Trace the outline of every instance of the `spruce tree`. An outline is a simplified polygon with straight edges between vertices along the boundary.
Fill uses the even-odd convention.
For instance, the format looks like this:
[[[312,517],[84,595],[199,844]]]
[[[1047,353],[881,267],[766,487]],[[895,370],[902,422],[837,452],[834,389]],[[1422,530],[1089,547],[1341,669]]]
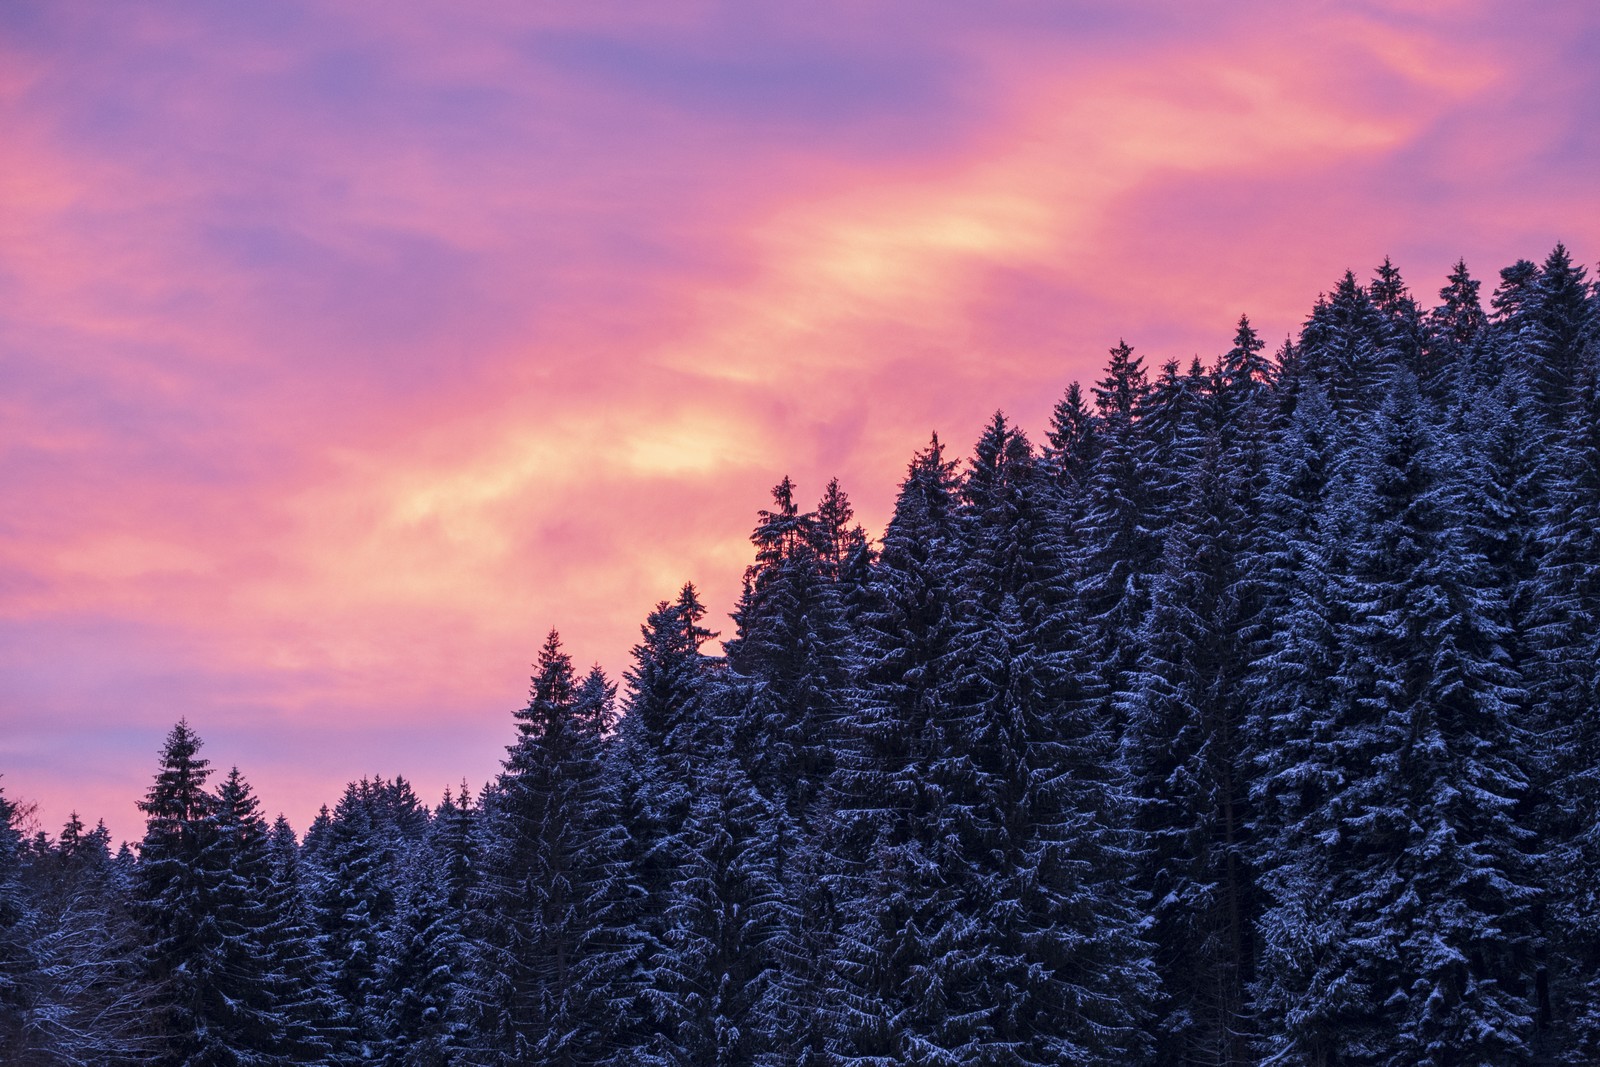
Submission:
[[[407,884],[399,901],[392,934],[386,939],[379,964],[383,1002],[381,1006],[382,1052],[379,1062],[400,1067],[447,1067],[464,1061],[471,1044],[462,979],[465,974],[466,953],[462,932],[434,878]]]
[[[1425,394],[1437,402],[1468,388],[1485,386],[1484,349],[1487,339],[1488,320],[1479,297],[1480,283],[1471,276],[1463,260],[1458,260],[1439,296],[1441,303],[1428,314],[1424,324],[1423,357],[1418,379]]]
[[[1161,1063],[1248,1063],[1251,1024],[1245,992],[1252,978],[1257,897],[1251,861],[1249,778],[1245,773],[1244,677],[1248,664],[1238,635],[1245,629],[1238,594],[1241,521],[1214,444],[1187,484],[1188,502],[1179,524],[1168,536],[1162,571],[1154,581],[1151,610],[1138,637],[1139,666],[1121,700],[1127,725],[1124,749],[1140,811],[1136,824],[1145,851],[1140,864],[1140,884],[1149,898],[1163,994],[1159,1038]]]
[[[961,559],[956,468],[937,437],[913,458],[886,531],[880,562],[872,573],[860,622],[862,649],[842,745],[829,787],[833,831],[829,851],[840,923],[834,963],[833,1029],[839,1062],[860,1065],[927,1062],[921,1043],[944,1007],[942,990],[932,978],[929,937],[948,907],[933,856],[940,832],[934,814],[943,806],[932,777],[947,666],[955,635]]]
[[[1449,495],[1413,383],[1402,378],[1371,432],[1367,469],[1355,498],[1360,531],[1350,551],[1349,620],[1340,627],[1341,661],[1321,748],[1329,773],[1308,779],[1280,842],[1279,869],[1269,883],[1275,900],[1265,919],[1267,987],[1263,997],[1276,1055],[1346,1063],[1530,1062],[1533,1021],[1534,887],[1530,880],[1527,830],[1517,823],[1528,781],[1516,759],[1519,737],[1510,716],[1519,682],[1502,649],[1503,613],[1478,557],[1449,524]]]
[[[7,1044],[7,1062],[133,1064],[149,1062],[161,1049],[160,1035],[150,1023],[155,1001],[140,969],[141,931],[131,915],[127,879],[112,856],[104,821],[88,831],[75,811],[51,848],[33,848],[22,872],[29,912],[26,930],[32,969],[25,986],[21,1041]]]
[[[351,1037],[347,1019],[335,1005],[330,964],[323,954],[325,945],[307,902],[299,847],[288,821],[279,814],[269,832],[270,875],[263,899],[272,923],[265,932],[265,954],[280,984],[279,1006],[284,1021],[283,1056],[290,1063],[338,1062],[337,1050],[347,1048]]]
[[[366,779],[347,785],[318,846],[308,879],[308,898],[320,938],[321,951],[329,966],[329,988],[346,1041],[342,1054],[368,1059],[380,1055],[383,1047],[382,996],[379,962],[384,940],[391,929],[396,905],[396,888],[389,869],[390,847],[379,818],[376,782]]]
[[[941,794],[933,856],[949,906],[934,921],[927,974],[942,991],[946,1009],[912,1047],[935,1048],[959,1062],[1034,1064],[1139,1063],[1149,1052],[1144,1023],[1154,982],[1125,863],[1129,842],[1117,805],[1115,782],[1103,769],[1113,761],[1109,735],[1080,688],[1088,668],[1073,655],[1036,649],[1017,597],[1007,595],[992,614],[981,609],[967,617],[952,651],[938,749],[929,772]]]
[[[666,892],[658,989],[661,1000],[660,1039],[651,1050],[661,1063],[693,1067],[739,1067],[772,1061],[787,1034],[779,1032],[784,940],[795,923],[781,871],[784,831],[782,810],[762,796],[737,762],[724,753],[710,756],[678,838],[683,852]]]
[[[21,877],[22,839],[15,822],[17,809],[0,788],[0,1051],[19,1058],[24,1047],[25,1013],[28,977],[34,967],[26,923],[25,899]]]
[[[515,715],[518,734],[483,810],[483,875],[474,896],[479,969],[475,976],[479,1033],[493,1062],[512,1064],[532,1061],[562,1066],[608,1062],[616,1051],[616,1030],[629,1021],[617,1018],[619,958],[615,912],[626,893],[622,833],[615,797],[603,763],[602,728],[610,709],[585,701],[558,635],[552,630],[540,652],[527,706]]]
[[[1089,482],[1081,529],[1077,534],[1081,552],[1080,580],[1074,586],[1079,611],[1092,627],[1092,653],[1097,664],[1100,688],[1107,696],[1106,716],[1114,718],[1109,695],[1125,688],[1126,676],[1135,668],[1133,646],[1126,636],[1136,631],[1148,604],[1149,581],[1161,554],[1160,532],[1152,523],[1155,511],[1139,422],[1145,413],[1151,391],[1141,360],[1125,342],[1112,349],[1105,376],[1094,389],[1101,428],[1101,450]]]
[[[710,660],[698,650],[708,633],[697,625],[703,614],[691,586],[686,585],[678,603],[660,602],[641,629],[642,641],[633,648],[634,663],[625,676],[628,688],[624,712],[608,754],[609,769],[619,783],[619,817],[627,833],[625,864],[638,895],[633,918],[640,952],[633,981],[638,1002],[633,1011],[644,1032],[634,1037],[635,1054],[641,1063],[660,1053],[659,1031],[674,1032],[681,1026],[675,982],[669,971],[670,949],[664,944],[671,887],[689,856],[684,835],[694,794],[700,787],[703,766],[718,743],[705,690]]]
[[[1552,1009],[1567,1062],[1582,1063],[1600,1054],[1600,879],[1600,802],[1600,732],[1595,712],[1600,703],[1600,387],[1592,374],[1581,390],[1573,421],[1559,439],[1558,463],[1536,538],[1542,550],[1531,583],[1529,640],[1537,763],[1541,795],[1538,823],[1545,850],[1546,881],[1551,891]]]
[[[733,743],[759,790],[781,801],[786,811],[804,830],[820,815],[817,806],[834,761],[850,647],[838,587],[827,578],[812,542],[817,539],[815,514],[798,512],[792,483],[786,477],[773,491],[774,509],[760,511],[751,539],[756,548],[756,562],[746,572],[745,591],[733,616],[739,632],[725,647],[736,697],[731,725]]]
[[[136,897],[147,940],[146,980],[161,990],[163,1028],[171,1045],[162,1062],[198,1065],[219,1062],[225,1055],[211,997],[213,961],[221,938],[213,913],[218,872],[201,864],[201,856],[210,842],[214,801],[204,786],[210,774],[208,761],[198,756],[202,741],[181,719],[167,736],[162,749],[160,769],[140,808],[147,816],[146,832],[140,847]]]
[[[219,986],[229,1012],[225,1024],[232,1034],[233,1052],[240,1062],[282,1062],[288,1043],[288,1022],[282,1010],[287,978],[273,969],[272,942],[278,918],[272,911],[272,873],[269,830],[250,787],[235,766],[217,789],[211,831],[199,862],[214,873],[216,898],[210,910],[221,936]]]
[[[1329,298],[1320,299],[1302,329],[1297,351],[1301,373],[1309,373],[1321,383],[1335,412],[1348,419],[1376,411],[1393,370],[1388,339],[1390,331],[1366,289],[1359,285],[1352,272],[1347,271]]]

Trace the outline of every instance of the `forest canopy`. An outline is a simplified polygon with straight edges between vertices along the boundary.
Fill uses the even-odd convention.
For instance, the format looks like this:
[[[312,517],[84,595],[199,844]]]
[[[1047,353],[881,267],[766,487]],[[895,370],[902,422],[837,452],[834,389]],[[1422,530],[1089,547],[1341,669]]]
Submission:
[[[302,835],[266,816],[243,772],[209,765],[196,724],[178,720],[153,766],[143,841],[121,848],[75,815],[58,834],[23,835],[18,809],[0,793],[0,1059],[7,1063],[736,1065],[1391,1064],[1600,1063],[1600,294],[1562,246],[1504,269],[1487,297],[1462,263],[1425,306],[1386,259],[1367,283],[1347,272],[1274,354],[1245,317],[1216,359],[1155,363],[1119,342],[1098,381],[1069,385],[1038,440],[997,412],[965,459],[935,437],[911,458],[882,539],[868,538],[836,481],[809,511],[786,476],[757,516],[742,594],[721,649],[692,583],[649,613],[623,679],[577,670],[554,630],[537,653],[527,704],[513,715],[501,773],[425,804],[403,777],[353,781]]]

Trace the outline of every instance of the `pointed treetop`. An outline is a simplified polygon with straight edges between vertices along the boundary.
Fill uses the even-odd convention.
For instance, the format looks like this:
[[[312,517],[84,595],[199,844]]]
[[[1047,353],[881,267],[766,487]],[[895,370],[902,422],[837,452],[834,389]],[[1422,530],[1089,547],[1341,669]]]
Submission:
[[[197,756],[204,742],[189,726],[185,718],[179,720],[168,734],[160,754],[161,768],[144,801],[139,803],[139,808],[148,815],[151,829],[155,829],[158,823],[187,822],[202,817],[209,808],[210,801],[204,787],[210,772],[208,761]]]
[[[1374,303],[1386,310],[1400,305],[1407,297],[1407,290],[1399,271],[1393,264],[1389,257],[1385,256],[1383,262],[1377,269],[1375,278],[1369,289],[1369,293]]]
[[[789,558],[801,546],[807,543],[809,530],[814,517],[800,514],[795,499],[795,485],[787,475],[772,490],[774,508],[758,510],[758,523],[751,535],[751,541],[757,548],[757,561],[759,566],[772,566]]]
[[[707,613],[707,607],[699,600],[697,591],[692,582],[686,582],[680,591],[676,606],[697,652],[706,640],[714,639],[720,635],[699,625]]]
[[[1500,271],[1501,282],[1492,297],[1491,304],[1498,321],[1505,322],[1518,317],[1532,305],[1540,273],[1539,267],[1529,260],[1523,259]]]
[[[553,627],[542,646],[531,682],[529,705],[516,714],[522,733],[543,732],[553,719],[564,715],[573,703],[576,689],[576,682],[571,658],[562,649],[559,634]]]
[[[610,732],[616,721],[615,701],[617,686],[609,680],[600,665],[594,664],[574,693],[574,713],[589,729],[605,734]]]
[[[964,488],[964,495],[969,503],[981,507],[993,502],[993,496],[1001,487],[1014,483],[1032,469],[1033,455],[1031,445],[1021,430],[1010,425],[1002,411],[997,410],[979,437]]]
[[[865,535],[859,526],[852,526],[854,512],[847,495],[840,486],[837,478],[831,478],[813,516],[810,531],[811,547],[821,562],[824,573],[828,578],[837,580],[842,573],[845,564]]]
[[[908,467],[907,475],[900,488],[887,536],[907,528],[929,524],[942,530],[947,526],[952,496],[959,482],[956,472],[960,462],[944,459],[944,447],[936,432],[931,437],[928,447],[915,453]]]
[[[1141,403],[1151,390],[1141,357],[1135,355],[1133,350],[1124,340],[1111,350],[1105,377],[1094,388],[1097,407],[1104,418],[1127,422],[1137,416]]]

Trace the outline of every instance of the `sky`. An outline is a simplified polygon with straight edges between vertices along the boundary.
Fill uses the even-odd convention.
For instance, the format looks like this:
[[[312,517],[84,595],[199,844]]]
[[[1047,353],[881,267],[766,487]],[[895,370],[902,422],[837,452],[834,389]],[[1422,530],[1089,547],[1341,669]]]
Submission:
[[[404,774],[426,800],[496,773],[542,637],[555,626],[576,662],[621,675],[646,612],[692,579],[727,632],[757,510],[786,473],[810,501],[837,475],[871,535],[880,533],[908,459],[936,431],[962,455],[997,408],[1038,437],[1067,382],[1096,378],[1108,349],[1124,338],[1152,365],[1224,352],[1242,312],[1275,345],[1348,268],[1364,278],[1388,255],[1427,307],[1458,257],[1492,290],[1500,268],[1563,242],[1590,269],[1600,254],[1600,7],[1589,2],[993,2],[324,3],[115,5],[8,0],[0,11],[0,786],[53,834],[73,809],[134,841],[163,736],[185,716],[216,767],[240,766],[264,801],[300,829],[354,777]]]

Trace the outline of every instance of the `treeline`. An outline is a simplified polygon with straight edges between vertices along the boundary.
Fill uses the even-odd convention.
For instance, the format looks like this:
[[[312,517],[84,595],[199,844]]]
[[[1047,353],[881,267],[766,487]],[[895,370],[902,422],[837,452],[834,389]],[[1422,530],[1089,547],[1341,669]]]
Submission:
[[[1273,358],[1246,319],[1216,361],[1155,368],[1122,343],[1089,394],[1070,386],[1038,444],[997,414],[963,463],[935,439],[912,459],[881,545],[867,540],[836,483],[806,512],[786,478],[759,516],[734,631],[718,656],[692,585],[648,615],[621,691],[597,669],[581,676],[551,633],[498,778],[427,808],[402,779],[358,781],[298,839],[281,819],[270,825],[240,773],[213,774],[186,722],[166,738],[137,854],[78,824],[24,841],[0,807],[0,1056],[6,1063],[713,1065],[1446,1065],[1600,1063],[1600,295],[1559,245],[1545,260],[1506,268],[1486,307],[1463,264],[1424,310],[1387,261],[1367,285],[1348,273]]]

